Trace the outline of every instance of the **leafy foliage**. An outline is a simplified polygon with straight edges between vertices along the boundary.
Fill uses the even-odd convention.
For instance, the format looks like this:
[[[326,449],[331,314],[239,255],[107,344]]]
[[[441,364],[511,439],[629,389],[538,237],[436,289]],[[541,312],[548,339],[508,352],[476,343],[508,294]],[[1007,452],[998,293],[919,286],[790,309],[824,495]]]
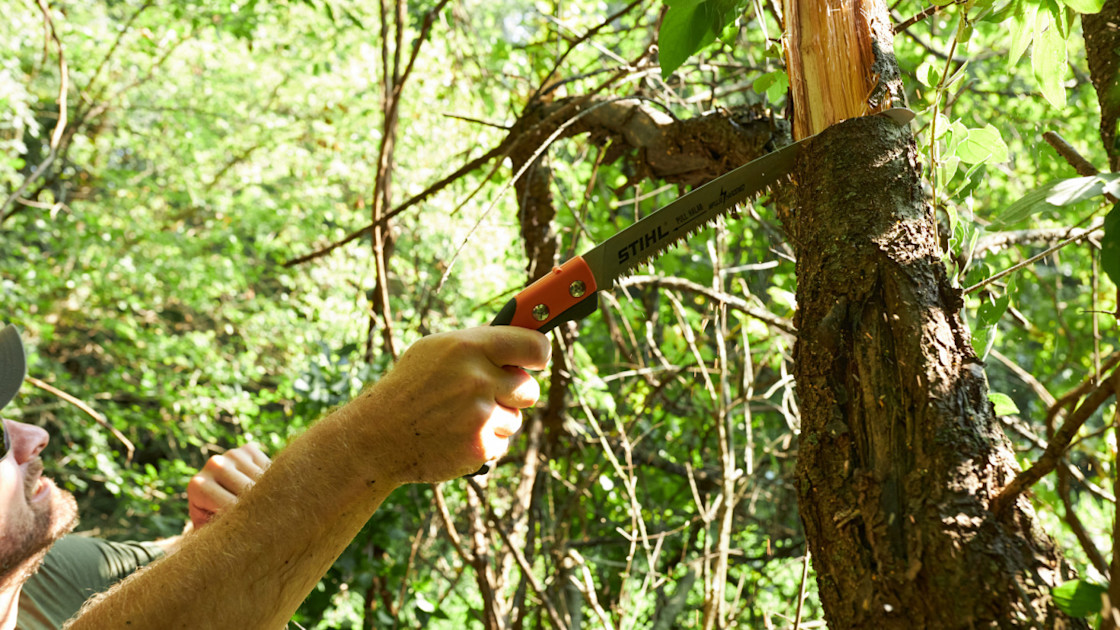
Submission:
[[[432,2],[401,4],[400,41],[394,17],[352,0],[145,2],[57,4],[51,14],[69,70],[68,134],[52,159],[51,135],[59,116],[59,47],[43,52],[44,19],[33,2],[12,6],[0,28],[0,182],[9,203],[0,215],[0,317],[26,329],[34,375],[94,406],[104,425],[43,390],[25,389],[13,414],[50,430],[49,472],[80,497],[84,528],[117,538],[174,535],[185,521],[185,482],[210,454],[252,438],[272,451],[390,367],[396,349],[430,332],[481,324],[523,283],[526,253],[517,195],[501,192],[512,175],[500,159],[475,168],[391,219],[386,318],[379,315],[375,255],[368,233],[297,264],[285,264],[343,240],[370,223],[381,143],[390,136],[384,108],[395,53],[406,62],[418,42],[414,73],[402,78],[389,198],[397,208],[500,143],[528,106],[592,92],[654,100],[677,121],[724,109],[771,117],[783,107],[789,80],[779,58],[779,19],[759,3],[685,0],[670,2],[658,35],[659,57],[647,55],[660,6],[469,1],[440,11],[420,38]],[[557,605],[593,626],[602,617],[618,627],[702,627],[705,603],[717,601],[725,625],[766,626],[791,617],[804,596],[803,621],[821,621],[812,579],[801,585],[805,549],[792,488],[799,418],[790,368],[794,340],[779,325],[794,314],[794,264],[767,199],[658,260],[655,275],[678,283],[639,283],[605,297],[600,311],[557,347],[565,368],[541,379],[565,395],[539,440],[548,451],[523,520],[513,520],[528,450],[526,436],[486,485],[486,506],[519,527],[522,567],[490,525],[482,528],[505,583],[496,593],[529,626],[548,627],[548,616],[524,576],[537,578]],[[1048,408],[1038,389],[1059,394],[1079,384],[1116,345],[1114,320],[1092,318],[1117,306],[1105,278],[1093,278],[1091,238],[1015,272],[1013,283],[991,279],[1047,246],[1033,239],[986,247],[1009,228],[1065,229],[1098,215],[1112,175],[1081,179],[1040,135],[1059,128],[1093,164],[1104,164],[1090,86],[1067,69],[1067,60],[1084,72],[1075,11],[1089,11],[1099,2],[956,3],[899,34],[896,46],[942,226],[947,263],[965,289],[976,348],[986,354],[996,410],[1026,432],[1008,429],[1025,461],[1037,456]],[[480,574],[463,549],[482,513],[465,486],[402,489],[377,513],[308,599],[295,620],[305,627],[476,626],[484,606]],[[676,188],[648,179],[633,151],[591,134],[560,139],[541,153],[550,170],[560,257],[575,253],[678,195]],[[1073,499],[1095,532],[1107,532],[1111,520],[1093,493],[1116,475],[1101,409],[1068,456],[1083,480]],[[1100,268],[1117,283],[1117,209],[1104,223]],[[733,528],[723,544],[717,518],[723,474],[735,475]],[[1051,526],[1083,574],[1093,572],[1068,524],[1054,516]],[[1044,515],[1058,515],[1062,492],[1047,479],[1034,490]],[[706,581],[721,545],[729,553],[726,583]],[[731,306],[729,296],[771,316],[767,321]],[[903,0],[898,16],[917,15],[927,3]]]

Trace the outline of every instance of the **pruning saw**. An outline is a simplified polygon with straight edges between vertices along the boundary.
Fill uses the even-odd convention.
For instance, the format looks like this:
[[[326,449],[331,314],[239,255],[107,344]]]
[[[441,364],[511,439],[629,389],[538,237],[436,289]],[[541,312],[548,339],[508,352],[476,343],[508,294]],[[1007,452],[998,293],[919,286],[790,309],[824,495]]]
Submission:
[[[490,325],[510,325],[547,332],[563,322],[581,319],[594,312],[598,305],[597,292],[613,288],[615,281],[705,227],[737,204],[758,194],[790,173],[808,137],[749,162],[687,193],[620,231],[584,253],[570,259],[524,289],[506,303]],[[908,124],[916,114],[907,108],[893,108],[880,113],[901,125]]]

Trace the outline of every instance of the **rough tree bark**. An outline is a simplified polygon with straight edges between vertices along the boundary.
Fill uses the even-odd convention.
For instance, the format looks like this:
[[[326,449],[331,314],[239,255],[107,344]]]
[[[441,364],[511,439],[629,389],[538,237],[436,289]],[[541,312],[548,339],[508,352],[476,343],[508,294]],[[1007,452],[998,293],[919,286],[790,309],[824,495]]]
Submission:
[[[1120,1],[1108,0],[1098,14],[1082,15],[1082,21],[1086,52],[1091,78],[1100,103],[1101,115],[1100,129],[1102,141],[1109,157],[1111,171],[1120,170],[1120,146],[1117,135],[1117,126],[1120,121],[1120,52],[1117,47],[1120,43]]]
[[[1055,543],[1038,529],[1029,501],[1021,499],[1000,518],[989,510],[989,501],[1014,474],[1015,460],[988,400],[986,378],[961,318],[962,296],[950,283],[941,261],[934,216],[921,188],[919,156],[910,131],[883,116],[866,116],[898,102],[901,91],[887,10],[882,0],[847,0],[822,4],[814,0],[784,0],[796,134],[819,134],[808,141],[795,172],[796,202],[782,217],[797,254],[797,297],[795,369],[802,416],[798,476],[799,506],[825,612],[831,628],[917,628],[1050,627],[1071,623],[1051,603],[1048,589],[1066,579]],[[830,85],[833,76],[847,84]]]

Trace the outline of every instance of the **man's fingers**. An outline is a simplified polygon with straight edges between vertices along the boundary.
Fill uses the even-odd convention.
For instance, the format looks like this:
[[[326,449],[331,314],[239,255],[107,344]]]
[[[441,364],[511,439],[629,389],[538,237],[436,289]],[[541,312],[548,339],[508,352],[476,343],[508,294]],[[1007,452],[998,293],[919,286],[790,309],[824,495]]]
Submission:
[[[514,409],[522,409],[535,405],[540,395],[540,387],[537,381],[521,368],[508,365],[502,368],[504,374],[500,381],[499,389],[495,395],[495,401],[501,405]]]
[[[251,443],[228,451],[219,457],[224,459],[223,464],[227,464],[248,477],[255,480],[271,462],[255,444]]]
[[[256,443],[250,442],[232,451],[242,452],[248,457],[248,461],[253,464],[256,475],[250,475],[255,478],[272,463],[270,459]]]
[[[522,413],[518,410],[498,405],[483,429],[481,437],[486,461],[499,458],[508,450],[510,438],[520,430],[522,425]]]
[[[511,326],[497,326],[477,329],[483,337],[483,349],[486,355],[494,365],[501,366],[511,365],[534,370],[541,370],[546,367],[551,354],[551,344],[545,335],[537,331]]]
[[[230,505],[236,501],[236,495],[216,481],[212,475],[200,473],[192,477],[188,484],[189,506],[212,512],[220,510]]]
[[[247,455],[243,453],[237,453],[230,451],[223,455],[212,457],[204,468],[222,488],[236,494],[241,494],[254,483],[255,478],[261,474],[262,470],[252,462],[247,462]]]

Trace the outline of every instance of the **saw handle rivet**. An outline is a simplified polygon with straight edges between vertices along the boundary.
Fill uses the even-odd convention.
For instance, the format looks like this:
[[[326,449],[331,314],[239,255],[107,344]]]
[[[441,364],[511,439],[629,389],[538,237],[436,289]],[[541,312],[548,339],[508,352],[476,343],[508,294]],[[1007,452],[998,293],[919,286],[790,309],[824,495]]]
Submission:
[[[576,280],[569,285],[569,294],[575,298],[580,298],[584,296],[586,292],[586,284],[581,280]]]
[[[532,310],[532,314],[534,318],[538,321],[543,321],[547,320],[550,314],[550,311],[547,305],[543,304],[537,304]]]

